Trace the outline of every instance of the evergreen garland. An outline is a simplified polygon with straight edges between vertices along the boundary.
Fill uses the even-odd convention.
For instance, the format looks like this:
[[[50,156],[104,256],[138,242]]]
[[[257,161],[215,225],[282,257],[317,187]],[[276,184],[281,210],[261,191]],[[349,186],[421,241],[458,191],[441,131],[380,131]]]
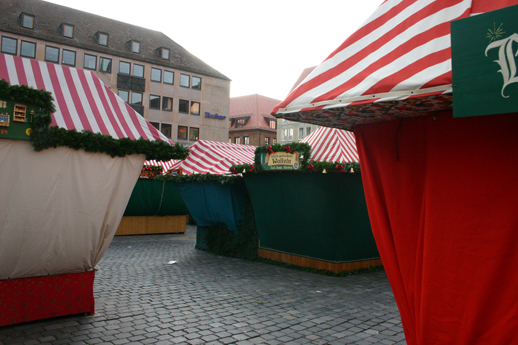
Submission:
[[[0,82],[0,99],[28,104],[38,107],[40,109],[33,115],[32,130],[30,138],[35,151],[64,146],[78,150],[83,149],[88,152],[102,152],[114,157],[121,157],[132,154],[145,154],[147,160],[167,161],[173,159],[183,159],[188,155],[188,150],[178,143],[171,145],[163,141],[153,141],[142,139],[134,140],[127,138],[116,139],[108,135],[86,131],[79,132],[74,129],[70,130],[57,127],[49,127],[52,119],[50,114],[56,112],[53,102],[53,98],[50,92],[34,89],[25,85],[11,85],[3,79]]]
[[[155,177],[155,181],[178,182],[176,183],[189,182],[201,182],[214,181],[223,184],[230,183],[234,183],[242,181],[242,176],[230,175],[219,175],[207,173],[208,174],[199,174],[185,175],[187,174],[177,176],[169,175],[160,175]]]

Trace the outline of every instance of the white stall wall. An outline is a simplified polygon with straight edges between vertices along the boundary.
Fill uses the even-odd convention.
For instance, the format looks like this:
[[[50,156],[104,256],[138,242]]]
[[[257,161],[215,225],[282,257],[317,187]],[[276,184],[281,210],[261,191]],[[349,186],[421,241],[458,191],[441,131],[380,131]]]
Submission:
[[[1,139],[0,144],[0,280],[79,272],[92,269],[102,258],[114,236],[139,175],[145,159],[145,155],[134,155],[113,158],[103,153],[93,153],[62,147],[35,152],[29,141]]]

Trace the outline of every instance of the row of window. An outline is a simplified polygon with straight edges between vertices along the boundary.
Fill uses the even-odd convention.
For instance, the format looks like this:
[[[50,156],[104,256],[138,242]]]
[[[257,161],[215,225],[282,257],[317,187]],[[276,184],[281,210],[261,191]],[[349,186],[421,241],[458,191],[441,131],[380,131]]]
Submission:
[[[281,141],[288,141],[293,140],[293,136],[294,132],[293,128],[286,128],[281,130]],[[298,140],[300,140],[307,136],[311,133],[311,127],[309,126],[307,127],[300,127],[299,129],[298,136]]]
[[[35,29],[35,15],[23,12],[20,15],[20,25],[25,28],[31,29]],[[61,34],[64,37],[73,39],[75,32],[75,25],[68,23],[62,22],[59,27]],[[105,32],[99,31],[92,35],[95,37],[97,44],[104,46],[108,46],[109,40],[109,34]],[[134,53],[140,54],[141,50],[141,42],[133,39],[126,42],[128,49]],[[170,49],[165,47],[160,47],[155,50],[161,58],[165,60],[169,60],[170,56]]]
[[[244,136],[243,139],[243,144],[246,145],[250,145],[250,137],[248,136]],[[241,137],[234,137],[234,143],[237,144],[241,144]],[[264,140],[264,145],[270,145],[270,137],[265,137]],[[276,138],[272,138],[271,143],[271,144],[275,144],[276,142]],[[229,144],[230,143],[232,143],[232,139],[230,136],[228,139]]]
[[[167,111],[172,111],[173,103],[173,98],[163,96],[155,95],[150,95],[149,104],[149,109],[155,109]],[[187,100],[180,99],[179,102],[178,112],[181,113],[196,115],[200,115],[200,102],[196,102]],[[143,93],[136,92],[124,90],[118,90],[119,97],[123,99],[127,103],[133,105],[143,105]]]
[[[179,124],[177,132],[177,140],[199,140],[199,128],[195,127],[181,126]],[[155,122],[150,122],[155,128],[159,130],[167,137],[172,139],[172,125],[163,123],[162,124]]]
[[[84,59],[83,68],[93,70],[98,70],[101,72],[111,73],[112,69],[112,59],[103,57],[96,58],[97,56],[84,53]],[[119,61],[119,73],[144,78],[144,66],[123,61]],[[174,85],[174,72],[151,67],[151,81],[159,82]],[[182,73],[180,77],[180,86],[183,87],[201,90],[201,78]],[[1,48],[1,52],[10,54],[17,55],[18,51],[18,40],[10,37],[2,37]],[[20,56],[31,58],[35,58],[36,52],[36,43],[22,40],[20,46]],[[60,48],[49,46],[45,46],[45,61],[56,63],[60,63]],[[76,67],[76,52],[71,50],[63,49],[61,53],[61,64]]]

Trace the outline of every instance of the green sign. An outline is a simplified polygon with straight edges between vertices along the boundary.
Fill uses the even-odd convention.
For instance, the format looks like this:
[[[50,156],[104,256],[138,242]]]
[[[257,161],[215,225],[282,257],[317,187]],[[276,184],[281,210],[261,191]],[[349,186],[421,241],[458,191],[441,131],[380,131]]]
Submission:
[[[454,117],[463,117],[518,112],[518,75],[517,71],[518,53],[518,5],[517,5],[451,22],[452,71],[453,75],[453,105]]]
[[[0,138],[30,140],[30,136],[32,124],[32,119],[36,108],[17,102],[5,101],[0,99]]]
[[[286,152],[264,153],[259,153],[263,171],[264,170],[300,170],[300,154],[297,152],[290,153]]]

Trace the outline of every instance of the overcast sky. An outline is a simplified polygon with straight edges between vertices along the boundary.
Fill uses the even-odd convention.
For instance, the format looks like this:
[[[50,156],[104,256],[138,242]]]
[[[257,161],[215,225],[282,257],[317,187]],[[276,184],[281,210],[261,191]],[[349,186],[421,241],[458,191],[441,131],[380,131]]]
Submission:
[[[231,79],[231,97],[258,94],[283,101],[301,73],[305,68],[318,65],[369,17],[372,12],[381,4],[383,0],[263,0],[259,1],[245,0],[156,0],[134,1],[110,0],[46,0],[55,3],[162,32],[196,56]]]

